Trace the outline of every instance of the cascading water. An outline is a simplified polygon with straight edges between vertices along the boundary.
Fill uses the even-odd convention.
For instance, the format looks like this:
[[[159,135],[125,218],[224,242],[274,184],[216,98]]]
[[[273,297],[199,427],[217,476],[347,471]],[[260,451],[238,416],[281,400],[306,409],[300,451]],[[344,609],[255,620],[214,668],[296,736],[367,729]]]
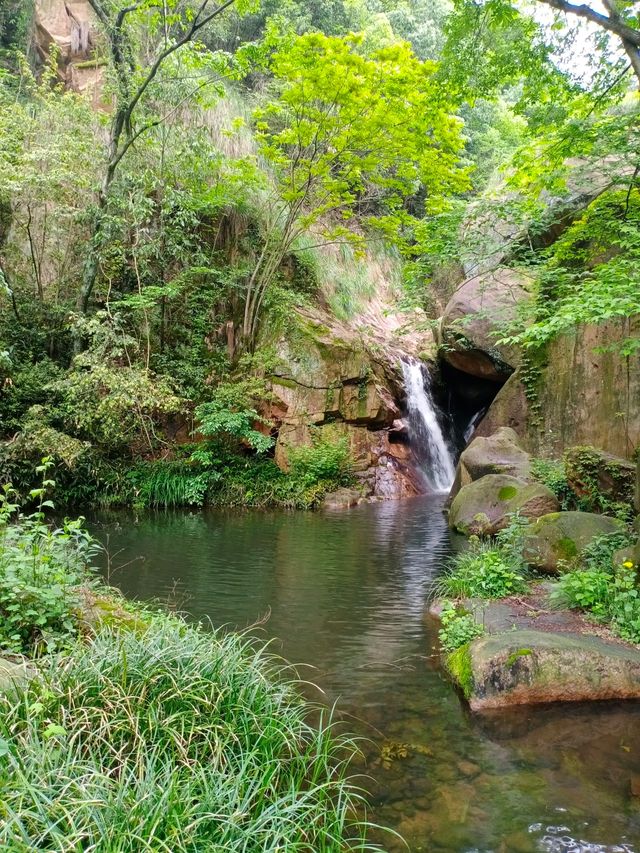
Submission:
[[[418,360],[402,360],[403,375],[407,398],[407,419],[410,438],[416,450],[425,460],[425,473],[431,487],[438,492],[448,491],[452,484],[455,476],[455,467],[453,457],[445,439],[436,414],[435,406],[430,389],[430,378]]]

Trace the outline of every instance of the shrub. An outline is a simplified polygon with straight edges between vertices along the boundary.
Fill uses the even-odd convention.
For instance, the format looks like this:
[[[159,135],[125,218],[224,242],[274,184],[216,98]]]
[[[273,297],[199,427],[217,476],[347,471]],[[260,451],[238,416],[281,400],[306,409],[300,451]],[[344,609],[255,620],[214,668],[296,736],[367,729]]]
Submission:
[[[320,724],[308,722],[310,706],[301,700],[294,684],[283,681],[284,666],[244,637],[201,631],[169,617],[156,617],[142,634],[100,631],[89,645],[77,644],[69,658],[55,657],[42,665],[42,678],[23,688],[17,699],[0,699],[0,847],[9,850],[94,850],[187,853],[194,851],[338,851],[374,849],[363,841],[365,826],[354,816],[361,797],[346,777],[346,767],[356,748],[351,741],[334,734],[327,711],[320,711]]]
[[[612,589],[612,573],[595,568],[570,572],[563,576],[551,592],[551,601],[558,606],[575,609],[583,609],[591,611],[595,615],[602,617],[607,615]]]
[[[52,528],[44,522],[42,495],[38,511],[30,515],[19,515],[19,507],[12,502],[13,490],[6,485],[0,494],[0,647],[19,653],[35,654],[54,649],[69,643],[77,633],[79,600],[77,589],[90,578],[87,566],[98,547],[83,527],[81,518],[74,521],[66,519],[60,527]],[[16,516],[15,522],[10,523],[12,516]]]
[[[525,569],[522,563],[514,559],[508,548],[503,547],[498,543],[476,541],[471,541],[469,549],[455,556],[446,568],[445,573],[436,583],[435,590],[437,595],[452,598],[478,597],[490,599],[499,598],[526,591],[527,585],[524,573]]]
[[[352,464],[347,437],[332,438],[323,436],[319,434],[313,434],[311,445],[302,446],[289,451],[290,472],[292,476],[309,485],[323,481],[330,481],[337,486],[347,484],[351,479]]]
[[[484,630],[482,626],[477,624],[472,614],[462,608],[458,607],[451,601],[445,601],[440,615],[441,625],[438,636],[441,647],[445,651],[451,652],[463,646],[475,638],[483,634]]]

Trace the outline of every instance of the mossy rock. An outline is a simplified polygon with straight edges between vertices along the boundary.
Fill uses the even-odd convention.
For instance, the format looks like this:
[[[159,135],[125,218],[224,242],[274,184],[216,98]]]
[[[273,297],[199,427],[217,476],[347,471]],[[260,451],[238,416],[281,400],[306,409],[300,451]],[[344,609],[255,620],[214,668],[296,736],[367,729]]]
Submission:
[[[489,474],[506,474],[526,481],[530,479],[531,457],[521,446],[517,435],[514,430],[508,427],[502,427],[490,436],[474,438],[461,455],[456,472],[456,478],[450,494],[450,499],[454,498],[460,488]]]
[[[463,677],[460,685],[472,708],[477,711],[520,704],[636,698],[640,698],[640,650],[614,641],[607,641],[592,635],[553,633],[531,630],[518,630],[497,634],[488,634],[473,641],[466,650],[463,666],[449,668],[450,674],[458,681],[458,673]]]
[[[102,628],[112,628],[142,634],[148,629],[150,621],[143,613],[129,608],[126,602],[116,596],[102,593],[98,594],[89,588],[81,588],[80,593],[80,606],[77,616],[82,630],[90,635],[94,634]]]
[[[526,518],[536,518],[558,509],[558,503],[554,494],[542,484],[532,483],[504,474],[489,474],[462,487],[451,504],[449,515],[449,524],[451,528],[467,535],[492,535],[508,526],[511,514],[517,513]]]
[[[626,526],[620,520],[598,514],[572,511],[563,511],[541,516],[526,527],[524,538],[524,555],[527,562],[535,568],[552,573],[560,573],[567,565],[578,561],[583,551],[596,537],[624,531]]]
[[[633,505],[636,482],[636,465],[630,461],[589,446],[579,446],[568,449],[564,455],[565,470],[568,483],[576,494],[590,501],[595,507],[602,498],[612,502],[620,502]]]

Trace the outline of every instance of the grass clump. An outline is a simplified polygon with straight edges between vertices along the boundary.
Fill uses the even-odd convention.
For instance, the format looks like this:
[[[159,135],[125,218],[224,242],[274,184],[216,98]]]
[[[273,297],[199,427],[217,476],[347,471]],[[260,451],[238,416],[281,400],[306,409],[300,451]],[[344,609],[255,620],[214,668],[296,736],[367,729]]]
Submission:
[[[360,794],[345,778],[347,763],[354,750],[353,743],[334,734],[328,718],[315,725],[308,723],[309,707],[299,698],[294,685],[283,680],[283,667],[248,640],[236,635],[220,635],[189,627],[175,618],[156,618],[143,635],[103,629],[89,645],[78,644],[67,658],[53,657],[42,667],[42,678],[23,689],[19,702],[0,699],[0,847],[14,851],[48,850],[141,851],[188,853],[196,851],[329,851],[365,849],[362,826],[353,818]]]

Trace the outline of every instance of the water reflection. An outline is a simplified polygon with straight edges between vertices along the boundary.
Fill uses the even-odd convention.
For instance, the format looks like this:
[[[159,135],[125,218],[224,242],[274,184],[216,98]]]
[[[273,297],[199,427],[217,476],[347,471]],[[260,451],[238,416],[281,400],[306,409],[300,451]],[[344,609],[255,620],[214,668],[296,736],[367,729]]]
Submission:
[[[471,716],[442,678],[433,659],[434,627],[423,616],[429,586],[450,549],[440,498],[423,498],[410,501],[363,506],[349,512],[332,514],[184,512],[142,515],[103,515],[92,522],[111,552],[112,581],[131,597],[176,599],[194,618],[239,628],[267,619],[257,630],[266,638],[276,638],[278,649],[291,661],[315,667],[303,675],[313,680],[361,732],[372,738],[363,769],[370,776],[375,820],[400,830],[412,851],[523,853],[527,851],[640,852],[640,799],[631,792],[640,790],[640,706],[631,704],[525,709],[478,718]],[[388,836],[384,843],[389,851],[408,849]]]

